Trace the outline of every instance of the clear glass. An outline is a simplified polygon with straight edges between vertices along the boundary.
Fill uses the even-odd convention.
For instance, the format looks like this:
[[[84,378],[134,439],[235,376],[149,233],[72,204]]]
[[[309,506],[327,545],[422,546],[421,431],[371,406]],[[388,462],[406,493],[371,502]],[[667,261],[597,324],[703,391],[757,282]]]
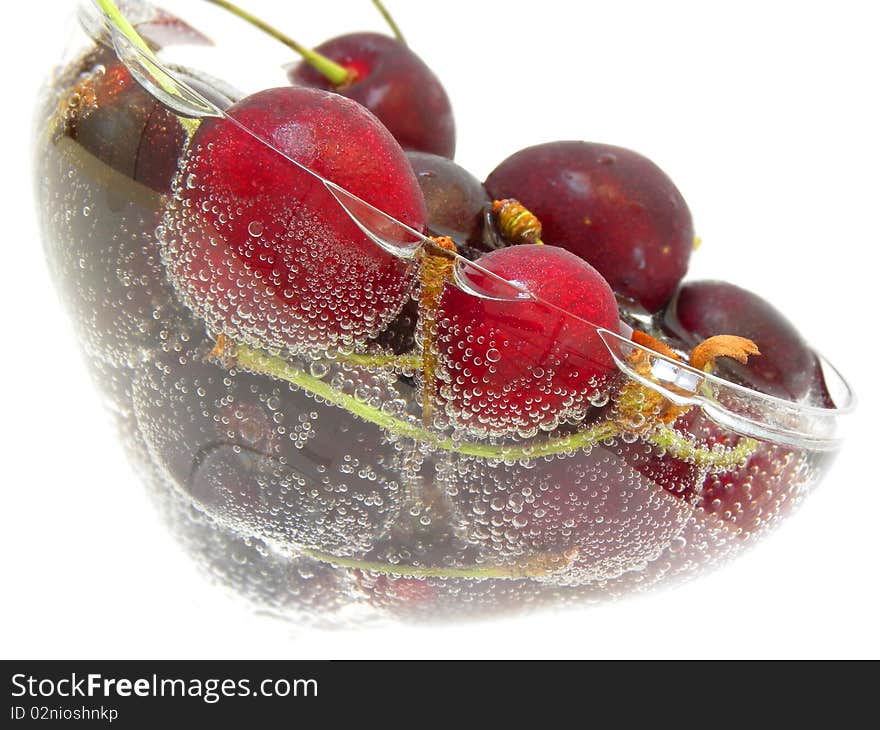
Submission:
[[[94,2],[82,2],[72,51],[46,87],[35,125],[36,195],[47,257],[98,387],[115,417],[131,458],[174,533],[211,574],[264,608],[297,620],[333,623],[389,615],[423,618],[475,615],[611,598],[691,577],[736,555],[792,512],[824,474],[840,446],[854,397],[843,379],[823,357],[824,403],[783,401],[697,369],[632,341],[626,324],[615,331],[585,321],[430,240],[317,172],[226,111],[245,93],[178,62],[195,43],[211,58],[207,38],[181,20],[141,2],[119,3],[124,15],[159,52],[145,50]],[[192,180],[182,170],[193,134],[208,122],[227,125],[262,167],[325,210],[348,214],[351,241],[377,250],[407,291],[382,295],[391,312],[361,337],[341,332],[330,347],[282,345],[303,323],[280,312],[260,331],[204,305],[200,293],[247,279],[246,264],[222,246],[208,267],[195,254],[185,199]],[[484,384],[501,371],[507,383],[537,389],[527,398],[514,389],[495,392]],[[198,26],[220,10],[201,3],[186,17]],[[254,219],[247,229],[256,240],[276,221]],[[305,282],[310,291],[325,291],[330,279]],[[401,337],[410,343],[404,352],[393,351]],[[236,215],[234,202],[216,216]],[[313,321],[309,333],[329,325]]]

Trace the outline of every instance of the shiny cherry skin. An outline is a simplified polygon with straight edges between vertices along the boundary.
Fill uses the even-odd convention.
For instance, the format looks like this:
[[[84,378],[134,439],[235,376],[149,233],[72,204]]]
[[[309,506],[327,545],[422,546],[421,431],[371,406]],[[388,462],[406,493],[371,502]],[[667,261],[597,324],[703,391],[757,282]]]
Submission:
[[[486,179],[486,188],[493,199],[516,198],[542,222],[544,241],[564,248],[585,259],[603,275],[617,294],[651,312],[659,311],[670,298],[686,272],[694,241],[694,230],[690,212],[681,194],[664,172],[651,161],[635,152],[615,146],[576,141],[558,141],[526,148],[506,159]]]
[[[475,248],[481,248],[484,216],[485,209],[491,202],[482,183],[468,171],[451,160],[441,156],[422,152],[408,152],[407,156],[413,168],[425,198],[429,233],[434,236],[449,236],[459,245]]]
[[[803,337],[788,319],[770,303],[752,292],[724,281],[697,281],[684,283],[664,312],[663,327],[691,348],[705,338],[719,334],[733,334],[751,339],[758,345],[761,355],[749,359],[746,366],[726,358],[719,360],[719,373],[734,377],[738,381],[765,393],[790,400],[802,400],[810,395],[811,390],[821,393],[823,380],[818,360]]]
[[[594,327],[618,331],[619,321],[616,300],[606,281],[587,262],[562,248],[540,245],[521,245],[496,250],[479,258],[476,265],[496,276],[522,287],[543,301],[510,299],[513,289],[471,266],[466,273],[467,286],[491,297],[478,296],[449,285],[442,294],[437,323],[437,345],[443,373],[440,392],[453,423],[493,433],[531,432],[550,427],[589,408],[589,397],[601,389],[615,371],[610,355]]]
[[[410,266],[391,255],[363,233],[320,180],[291,162],[285,154],[416,230],[425,230],[425,202],[404,152],[383,125],[360,104],[335,94],[302,87],[285,87],[258,92],[228,109],[228,115],[276,148],[268,146],[227,119],[204,120],[192,141],[160,234],[169,271],[186,303],[215,330],[253,346],[290,351],[325,349],[342,344],[356,345],[384,330],[409,298],[415,274]]]
[[[289,78],[294,84],[334,91],[362,104],[375,114],[405,149],[421,151],[452,158],[455,152],[455,126],[450,101],[442,85],[434,73],[412,50],[396,39],[378,33],[352,33],[332,39],[313,49],[354,73],[354,80],[345,87],[335,87],[321,74],[305,62],[301,62],[290,71]]]

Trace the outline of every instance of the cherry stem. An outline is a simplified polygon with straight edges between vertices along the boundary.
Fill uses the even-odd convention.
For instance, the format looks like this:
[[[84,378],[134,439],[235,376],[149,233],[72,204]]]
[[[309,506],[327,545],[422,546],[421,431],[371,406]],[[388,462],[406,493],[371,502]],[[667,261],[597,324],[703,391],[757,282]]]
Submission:
[[[379,11],[391,30],[396,39],[403,45],[408,45],[399,27],[393,17],[381,1],[382,0],[372,0],[373,4]]]
[[[645,434],[645,438],[655,445],[662,448],[675,458],[689,462],[712,473],[717,473],[731,471],[743,465],[758,447],[758,442],[750,438],[744,438],[734,447],[726,447],[719,445],[709,448],[698,445],[679,432],[667,426],[660,426]]]
[[[421,424],[391,415],[333,387],[328,383],[281,358],[239,344],[230,358],[220,355],[219,360],[226,360],[246,370],[263,374],[294,384],[332,404],[341,407],[364,420],[372,423],[398,436],[416,440],[438,449],[477,457],[507,460],[525,459],[555,454],[590,446],[600,441],[614,437],[619,431],[618,427],[610,421],[604,422],[582,432],[556,440],[528,446],[498,445],[474,442],[464,442],[429,431]]]
[[[436,344],[437,314],[439,310],[441,297],[447,282],[452,280],[457,250],[455,243],[448,237],[431,238],[436,245],[423,249],[423,256],[419,270],[420,283],[419,300],[419,331],[423,361],[422,376],[423,399],[423,423],[428,424],[432,422],[435,403],[438,395],[437,381],[438,355]]]
[[[577,433],[549,439],[541,443],[526,445],[504,445],[464,441],[442,436],[426,428],[420,423],[391,415],[335,388],[320,378],[314,376],[284,359],[243,345],[230,345],[215,353],[218,360],[293,384],[397,436],[415,440],[437,449],[469,456],[506,461],[523,460],[574,452],[617,437],[624,431],[613,419],[607,419]],[[751,439],[744,439],[734,448],[716,446],[710,449],[699,445],[665,425],[658,425],[642,434],[642,438],[666,450],[671,456],[694,463],[700,467],[713,472],[729,471],[743,465],[758,444]]]
[[[500,579],[512,580],[530,578],[541,578],[566,569],[573,561],[563,555],[540,555],[533,559],[518,563],[504,565],[440,566],[422,566],[400,565],[341,557],[315,550],[299,548],[299,552],[303,555],[335,567],[354,569],[385,575],[419,578]]]
[[[111,22],[140,52],[151,69],[160,87],[166,92],[175,96],[181,96],[181,93],[175,81],[158,65],[159,61],[155,53],[128,19],[120,10],[113,0],[97,0],[98,5]],[[199,120],[186,118],[175,115],[180,125],[190,137],[194,134],[199,125]]]
[[[149,58],[155,59],[156,57],[153,51],[146,42],[112,0],[97,0],[98,4],[111,21],[121,30],[123,34]]]
[[[423,358],[419,355],[397,355],[362,353],[335,353],[329,360],[369,368],[389,368],[400,371],[405,370],[420,370],[423,366]]]
[[[542,237],[542,226],[538,218],[518,200],[512,198],[493,201],[492,210],[497,217],[498,227],[503,237],[514,245],[527,244],[543,245]]]
[[[310,65],[321,74],[335,87],[342,87],[351,83],[354,79],[353,72],[323,55],[302,45],[266,22],[227,0],[206,0],[222,8],[259,29],[291,49],[299,55]]]

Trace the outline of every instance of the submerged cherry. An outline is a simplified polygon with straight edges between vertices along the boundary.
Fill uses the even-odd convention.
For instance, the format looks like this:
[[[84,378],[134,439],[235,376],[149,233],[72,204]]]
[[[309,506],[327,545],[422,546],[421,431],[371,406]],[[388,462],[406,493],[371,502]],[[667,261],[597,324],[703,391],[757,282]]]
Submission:
[[[109,47],[96,45],[55,77],[38,114],[36,195],[41,212],[40,218],[59,290],[73,317],[81,345],[100,370],[102,383],[122,379],[115,369],[141,362],[147,353],[175,347],[195,329],[165,276],[154,234],[162,214],[189,133],[182,122],[141,87]],[[230,103],[233,91],[192,71],[177,71],[190,83]],[[189,38],[187,28],[169,20],[162,26],[166,43],[175,40],[178,32]]]
[[[489,252],[476,262],[482,269],[515,284],[553,306],[531,299],[510,300],[514,290],[472,266],[466,271],[467,286],[480,295],[451,286],[444,288],[437,317],[437,344],[442,381],[440,392],[452,420],[457,424],[492,433],[532,432],[540,428],[551,428],[570,417],[583,413],[590,406],[589,398],[602,388],[614,370],[613,362],[595,327],[618,331],[619,323],[616,301],[607,283],[591,265],[564,249],[542,245],[521,245]]]
[[[753,539],[778,525],[781,520],[798,506],[829,461],[834,458],[833,452],[806,451],[766,441],[758,441],[745,462],[732,470],[707,473],[697,496],[696,507],[703,513],[720,521],[724,527],[743,540]],[[722,428],[698,409],[693,409],[676,423],[675,428],[709,447],[735,448],[743,443],[744,437]]]
[[[620,147],[577,141],[565,141],[538,145],[519,151],[500,164],[486,180],[487,191],[495,199],[516,198],[541,221],[545,239],[582,257],[602,274],[617,294],[652,312],[660,310],[672,295],[685,273],[694,242],[694,230],[690,212],[680,192],[660,168],[638,153]]]
[[[425,228],[424,200],[405,154],[381,123],[362,106],[338,95],[313,89],[286,87],[260,92],[231,107],[227,114],[254,134],[248,133],[228,119],[205,120],[194,137],[177,180],[176,193],[166,213],[161,234],[168,270],[188,305],[215,330],[254,346],[294,351],[357,344],[380,332],[409,300],[413,270],[365,236],[320,180],[291,162],[285,154],[418,231]]]
[[[285,541],[300,546],[342,554],[367,551],[376,543],[397,517],[402,493],[395,454],[383,450],[383,432],[378,427],[351,417],[346,411],[316,401],[300,390],[258,374],[225,369],[206,359],[205,351],[195,350],[172,356],[162,356],[141,366],[135,379],[133,399],[138,425],[155,463],[178,490],[214,518],[246,534]]]
[[[698,467],[675,459],[643,441],[628,444],[619,439],[571,454],[525,463],[487,463],[484,459],[458,458],[443,466],[440,474],[457,503],[469,531],[469,541],[497,555],[504,562],[545,560],[549,569],[567,569],[581,581],[609,579],[642,566],[656,557],[675,540],[691,516],[694,496],[704,475]]]

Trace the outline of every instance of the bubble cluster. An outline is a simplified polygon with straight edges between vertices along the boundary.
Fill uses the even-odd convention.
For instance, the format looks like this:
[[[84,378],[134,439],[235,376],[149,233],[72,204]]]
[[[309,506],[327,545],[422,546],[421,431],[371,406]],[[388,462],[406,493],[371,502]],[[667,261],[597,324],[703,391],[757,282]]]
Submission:
[[[700,511],[714,516],[720,520],[742,540],[751,541],[778,525],[780,521],[797,508],[816,480],[819,468],[826,468],[833,454],[812,453],[762,441],[743,465],[735,470],[707,474],[702,486],[697,506]],[[744,438],[723,429],[696,410],[684,417],[679,425],[709,444],[721,444],[728,447],[737,445]]]
[[[698,470],[685,468],[675,481],[662,483],[657,457],[616,441],[611,445],[597,445],[572,455],[527,460],[521,463],[495,464],[470,457],[446,460],[438,475],[469,529],[469,539],[505,562],[542,557],[559,559],[563,569],[546,576],[549,581],[578,584],[615,577],[648,563],[669,547],[682,530],[692,512],[691,497],[703,476]]]
[[[225,371],[195,355],[182,362],[180,358],[162,358],[144,366],[134,388],[135,416],[153,457],[177,487],[203,509],[243,533],[339,555],[367,552],[397,518],[402,492],[396,455],[386,450],[382,430],[348,417],[344,411],[321,404],[285,384],[274,384],[245,372]]]

